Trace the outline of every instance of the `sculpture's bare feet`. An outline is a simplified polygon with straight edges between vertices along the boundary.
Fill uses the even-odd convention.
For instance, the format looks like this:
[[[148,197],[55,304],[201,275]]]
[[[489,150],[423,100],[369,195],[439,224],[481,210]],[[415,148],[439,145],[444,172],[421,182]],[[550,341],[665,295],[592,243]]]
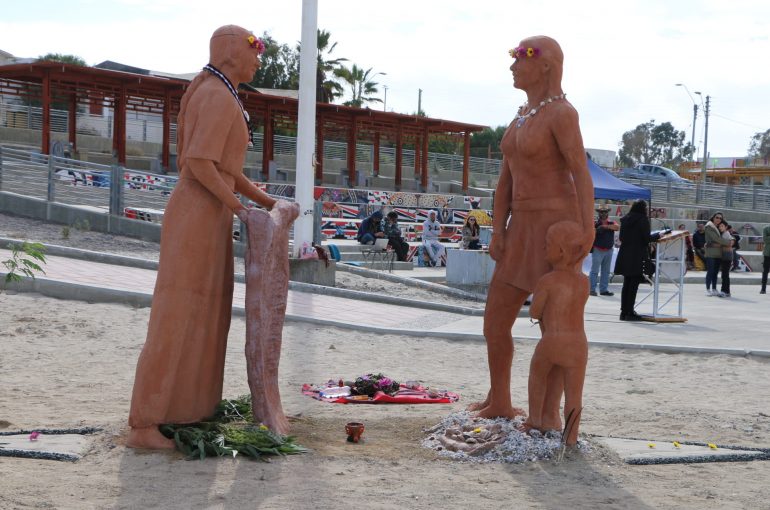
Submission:
[[[270,416],[262,421],[262,423],[274,432],[278,433],[282,435],[286,435],[290,432],[290,427],[289,420],[281,413]]]
[[[544,416],[543,419],[543,424],[541,428],[544,431],[551,430],[555,430],[562,431],[562,423],[560,417],[553,418],[549,418]]]
[[[489,391],[484,401],[478,402],[473,402],[467,406],[466,410],[470,412],[474,412],[479,411],[489,406],[490,400],[490,396]]]
[[[521,408],[514,407],[510,405],[503,405],[491,404],[480,410],[476,415],[476,417],[489,419],[502,417],[503,418],[513,419],[519,416],[526,416],[527,412]]]
[[[130,448],[157,449],[175,449],[177,444],[171,439],[167,438],[158,430],[157,425],[143,428],[131,428],[126,441],[126,446]]]
[[[523,433],[528,433],[532,430],[541,430],[541,427],[539,427],[533,424],[528,420],[527,420],[520,424],[516,429]]]

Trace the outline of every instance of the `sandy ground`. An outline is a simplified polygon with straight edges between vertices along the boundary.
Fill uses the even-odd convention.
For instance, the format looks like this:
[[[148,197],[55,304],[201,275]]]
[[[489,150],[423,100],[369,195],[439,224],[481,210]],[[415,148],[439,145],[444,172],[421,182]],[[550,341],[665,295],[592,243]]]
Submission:
[[[548,461],[515,465],[463,463],[442,458],[421,446],[422,430],[484,395],[488,385],[484,344],[395,336],[378,336],[301,324],[285,326],[280,379],[282,397],[298,440],[313,452],[263,463],[240,458],[187,461],[178,453],[140,452],[123,447],[135,363],[144,339],[150,309],[49,299],[35,294],[0,294],[0,429],[94,426],[105,430],[94,436],[89,453],[77,463],[0,458],[0,508],[290,508],[615,508],[767,508],[770,500],[770,462],[756,462],[631,467],[596,445],[590,453],[573,453],[560,463]],[[769,361],[725,356],[663,354],[591,348],[581,433],[641,438],[659,441],[706,441],[729,445],[770,447]],[[321,403],[299,394],[301,384],[378,370],[399,380],[415,379],[462,394],[461,402],[453,405],[391,406],[347,406]],[[243,351],[246,323],[236,317],[230,335],[224,387],[225,397],[248,392]],[[524,405],[527,371],[534,344],[522,340],[517,346],[512,385],[515,404]],[[366,425],[363,444],[345,443],[344,423],[362,420]]]

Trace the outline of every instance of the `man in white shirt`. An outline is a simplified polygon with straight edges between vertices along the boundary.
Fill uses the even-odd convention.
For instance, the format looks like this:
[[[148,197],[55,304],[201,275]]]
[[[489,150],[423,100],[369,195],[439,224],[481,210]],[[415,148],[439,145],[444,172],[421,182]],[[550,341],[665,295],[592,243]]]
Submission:
[[[439,235],[441,228],[441,224],[436,220],[436,211],[430,211],[428,220],[423,223],[422,241],[424,249],[429,255],[432,267],[438,266],[440,263],[440,257],[446,252],[443,246],[439,241]]]

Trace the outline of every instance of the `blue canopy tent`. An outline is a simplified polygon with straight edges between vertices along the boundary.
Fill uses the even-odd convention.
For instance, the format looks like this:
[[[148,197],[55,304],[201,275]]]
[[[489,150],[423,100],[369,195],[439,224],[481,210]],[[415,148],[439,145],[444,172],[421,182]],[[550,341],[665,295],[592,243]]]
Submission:
[[[651,190],[627,183],[615,177],[588,158],[588,165],[594,188],[595,199],[621,200],[636,199],[645,199],[649,203],[651,199]]]

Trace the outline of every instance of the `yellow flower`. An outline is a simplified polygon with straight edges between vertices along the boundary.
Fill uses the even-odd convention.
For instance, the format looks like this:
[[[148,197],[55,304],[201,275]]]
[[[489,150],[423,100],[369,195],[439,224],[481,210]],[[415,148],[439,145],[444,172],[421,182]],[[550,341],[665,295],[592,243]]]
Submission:
[[[534,56],[535,53],[533,48],[527,48],[526,53],[528,57],[530,57]]]
[[[517,57],[516,56],[516,51],[513,49],[509,49],[509,55],[513,58]]]
[[[260,424],[259,429],[259,430],[263,430],[264,431],[269,430],[269,429],[266,425],[262,424]]]
[[[655,443],[650,442],[646,445],[650,448],[655,448]]]
[[[256,39],[255,38],[253,35],[250,35],[247,39],[250,45],[253,45]]]
[[[719,447],[713,443],[708,443],[708,447],[711,449],[715,450]]]
[[[675,441],[674,440],[673,445],[674,447],[678,449],[679,447],[680,449],[681,445],[679,442]]]
[[[477,428],[472,431],[477,434],[482,432],[482,429],[481,428]]]

